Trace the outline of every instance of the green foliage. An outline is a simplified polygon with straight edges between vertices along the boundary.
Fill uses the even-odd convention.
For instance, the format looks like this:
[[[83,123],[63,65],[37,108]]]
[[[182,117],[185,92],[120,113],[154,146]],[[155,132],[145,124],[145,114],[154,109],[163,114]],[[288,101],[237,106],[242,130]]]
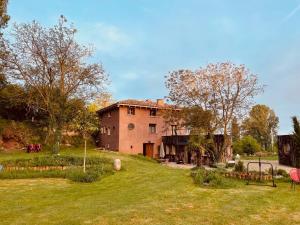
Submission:
[[[17,142],[22,145],[24,145],[28,144],[33,136],[33,134],[29,128],[23,123],[19,122],[11,121],[1,130],[1,134],[3,141],[7,141],[12,140]]]
[[[220,171],[207,170],[200,168],[199,169],[193,170],[191,173],[191,175],[194,181],[194,183],[200,186],[210,187],[217,188],[225,188],[234,187],[235,185],[235,183],[228,179],[223,176]]]
[[[85,173],[81,170],[72,170],[67,176],[67,178],[75,182],[91,183],[92,182],[96,181],[100,178],[100,174],[99,174],[95,171],[86,171],[86,173]]]
[[[133,158],[146,161],[153,162],[157,163],[158,161],[152,158],[144,156],[143,154],[139,154],[137,155],[130,155],[131,158]]]
[[[71,126],[72,129],[78,132],[85,138],[91,137],[92,135],[98,131],[99,127],[99,120],[97,114],[94,112],[89,111],[87,108],[84,107],[79,110],[78,111],[75,117],[73,118]]]
[[[5,119],[22,120],[26,119],[27,113],[28,113],[28,109],[26,99],[27,101],[27,95],[26,91],[22,86],[14,84],[13,84],[6,83],[1,85],[0,92],[0,116]]]
[[[65,156],[51,155],[53,156],[48,156],[36,157],[25,159],[23,158],[19,159],[15,159],[3,161],[0,163],[5,166],[17,166],[21,167],[40,166],[81,166],[83,163],[83,158],[78,156]],[[86,160],[86,164],[89,165],[97,165],[108,164],[112,164],[112,160],[107,158],[99,157],[88,157]]]
[[[277,117],[275,113],[272,109],[265,105],[254,105],[249,113],[249,117],[243,122],[243,129],[246,135],[249,135],[255,138],[258,142],[264,149],[265,150],[270,150],[272,145],[272,138],[274,138],[277,132],[279,122],[279,118]]]
[[[87,169],[86,174],[82,170],[83,158],[76,156],[46,156],[42,157],[37,157],[26,159],[17,159],[2,161],[1,164],[5,167],[22,167],[22,170],[15,170],[9,171],[5,170],[0,173],[0,179],[13,179],[36,178],[67,178],[73,181],[78,182],[84,182],[88,183],[93,182],[100,179],[100,177],[111,174],[113,174],[113,164],[111,159],[100,157],[90,157],[86,159]],[[53,168],[48,170],[42,170],[40,171],[34,170],[30,167],[46,167],[44,166],[54,167],[63,166],[67,166],[68,168],[64,170],[58,170],[57,168]]]
[[[244,172],[246,169],[243,162],[242,161],[238,161],[238,162],[239,163],[235,164],[234,171],[239,172]]]
[[[241,139],[242,140],[236,141],[233,145],[233,150],[234,154],[241,154],[246,153],[244,154],[250,155],[254,154],[256,152],[260,151],[261,148],[257,141],[252,137],[250,136],[246,136]]]
[[[294,116],[295,117],[292,117],[294,131],[293,136],[295,144],[295,159],[294,166],[298,168],[300,168],[300,124],[298,118]]]
[[[276,175],[282,176],[288,178],[289,176],[289,174],[285,171],[287,170],[282,169],[278,169],[273,171],[275,176]],[[272,173],[271,167],[269,170],[269,174],[273,174]]]

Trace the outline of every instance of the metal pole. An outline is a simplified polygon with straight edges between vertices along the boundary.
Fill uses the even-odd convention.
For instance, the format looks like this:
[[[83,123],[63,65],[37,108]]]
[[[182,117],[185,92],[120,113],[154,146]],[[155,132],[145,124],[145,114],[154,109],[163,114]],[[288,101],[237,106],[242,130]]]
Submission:
[[[261,159],[259,156],[259,180],[261,183],[262,179],[261,166]]]
[[[83,171],[85,174],[86,170],[86,142],[87,142],[85,138],[85,141],[84,146],[85,144],[84,151],[84,160]]]

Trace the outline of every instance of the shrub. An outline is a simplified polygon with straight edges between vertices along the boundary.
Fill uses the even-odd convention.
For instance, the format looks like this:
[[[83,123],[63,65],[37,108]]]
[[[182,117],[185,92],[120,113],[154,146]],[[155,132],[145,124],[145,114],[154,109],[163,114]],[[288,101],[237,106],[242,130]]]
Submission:
[[[194,183],[200,186],[204,186],[218,188],[225,188],[232,187],[235,185],[223,176],[221,172],[217,171],[210,170],[210,171],[203,169],[198,169],[191,172],[191,176],[193,177]]]
[[[273,171],[275,176],[276,175],[284,177],[289,177],[289,175],[285,170],[281,169],[276,169],[278,170],[274,169]],[[272,174],[272,169],[270,168],[268,172],[270,174]]]
[[[54,156],[49,156],[37,157],[26,159],[18,159],[2,161],[1,164],[5,166],[17,166],[21,167],[38,166],[81,166],[83,163],[83,159],[82,157],[74,156],[62,156],[52,155]],[[101,157],[89,157],[87,158],[86,159],[86,165],[97,165],[108,164],[112,164],[112,160],[107,158]]]
[[[32,135],[32,134],[30,130],[25,124],[12,121],[11,123],[10,123],[5,127],[3,129],[1,133],[2,133],[2,137],[3,141],[7,141],[12,140],[21,144],[24,145],[28,144]]]
[[[5,167],[9,166],[14,167],[23,167],[22,170],[18,170],[8,171],[5,170],[0,173],[0,179],[40,178],[67,178],[73,181],[89,183],[100,179],[100,177],[114,173],[112,160],[107,158],[99,157],[91,157],[86,159],[86,173],[83,173],[82,169],[83,159],[82,157],[70,156],[48,156],[44,157],[37,157],[30,159],[23,159],[7,160],[0,163]],[[38,167],[40,166],[68,166],[67,170],[59,170],[56,168],[50,170],[36,171],[28,167]]]
[[[236,172],[244,172],[246,169],[243,162],[242,161],[238,161],[237,165],[236,163],[234,169]]]
[[[90,183],[96,181],[100,178],[100,174],[96,172],[98,171],[93,170],[89,170],[85,173],[81,170],[74,170],[67,174],[67,178],[73,181],[77,182]]]
[[[253,137],[249,136],[245,136],[240,140],[236,141],[233,145],[233,148],[234,154],[240,154],[244,153],[248,155],[251,155],[255,153],[256,152],[260,151],[261,148],[257,141]]]

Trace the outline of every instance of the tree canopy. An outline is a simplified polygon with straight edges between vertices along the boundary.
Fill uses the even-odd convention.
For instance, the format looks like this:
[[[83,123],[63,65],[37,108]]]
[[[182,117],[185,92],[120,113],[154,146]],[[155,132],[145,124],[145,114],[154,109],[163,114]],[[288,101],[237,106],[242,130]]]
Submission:
[[[215,128],[224,134],[225,142],[221,160],[222,160],[231,153],[226,150],[232,146],[229,135],[229,129],[234,117],[240,118],[246,113],[253,102],[253,97],[263,91],[263,86],[259,85],[257,76],[243,65],[238,65],[228,62],[223,63],[209,64],[208,65],[195,71],[187,70],[179,70],[171,72],[166,78],[166,86],[169,90],[168,99],[180,106],[190,107],[194,106],[201,107],[202,109],[211,111],[213,115],[213,120]]]
[[[243,125],[244,134],[246,135],[250,135],[255,138],[262,147],[266,150],[270,149],[270,148],[272,144],[272,140],[277,133],[278,126],[279,122],[279,118],[278,118],[273,110],[267,106],[258,104],[258,105],[253,106],[250,112],[249,111],[249,116],[243,121]]]
[[[31,90],[34,95],[29,95],[31,104],[40,110],[45,111],[49,118],[49,132],[54,134],[54,142],[59,146],[61,135],[61,131],[67,120],[68,103],[73,99],[81,99],[85,101],[102,92],[105,88],[107,81],[107,76],[104,71],[102,65],[98,63],[89,63],[89,59],[93,54],[93,48],[78,44],[75,39],[76,30],[73,25],[68,23],[65,17],[61,16],[57,25],[49,28],[44,27],[37,22],[16,24],[13,29],[10,41],[5,41],[5,48],[9,54],[7,57],[1,57],[1,62],[5,67],[5,71],[10,80],[19,81]]]

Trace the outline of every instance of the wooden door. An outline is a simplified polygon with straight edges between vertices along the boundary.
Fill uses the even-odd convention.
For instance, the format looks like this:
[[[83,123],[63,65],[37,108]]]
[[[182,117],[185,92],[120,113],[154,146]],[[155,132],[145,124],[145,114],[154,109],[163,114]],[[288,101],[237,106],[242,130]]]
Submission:
[[[154,144],[150,143],[146,143],[148,144],[145,144],[145,156],[152,158],[153,158],[153,154]]]

